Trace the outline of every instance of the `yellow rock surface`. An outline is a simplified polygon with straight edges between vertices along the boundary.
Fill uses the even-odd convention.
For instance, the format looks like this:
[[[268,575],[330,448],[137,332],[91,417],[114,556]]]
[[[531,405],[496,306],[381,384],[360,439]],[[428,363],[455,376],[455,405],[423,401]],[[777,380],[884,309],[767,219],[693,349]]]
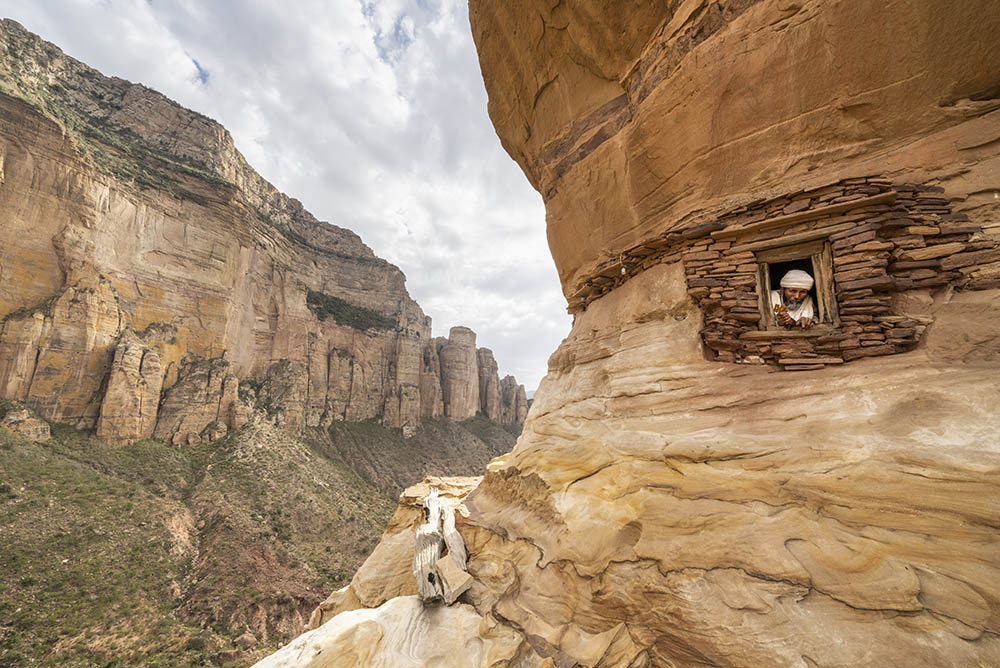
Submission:
[[[501,3],[470,1],[470,17],[489,98],[490,115],[504,146],[545,199],[549,244],[567,297],[595,266],[647,238],[742,203],[870,173],[919,182],[934,178],[974,208],[991,200],[998,160],[994,144],[1000,125],[996,92],[1000,53],[993,47],[1000,20],[990,0],[975,0],[946,6],[929,0],[859,3],[848,0],[807,0],[791,3],[763,0],[634,1],[625,12],[617,2],[557,3],[522,0]]]
[[[700,346],[705,315],[690,297],[681,261],[653,262],[576,313],[571,333],[554,353],[514,451],[492,462],[481,482],[461,500],[458,525],[468,547],[471,588],[459,599],[528,639],[534,651],[559,666],[703,668],[709,666],[772,668],[933,666],[959,668],[1000,665],[1000,382],[1000,291],[993,289],[959,291],[943,284],[895,296],[892,311],[930,323],[920,345],[894,356],[787,374],[761,364],[712,363]],[[549,242],[567,297],[602,263],[636,244],[747,204],[846,179],[880,175],[889,183],[934,183],[956,212],[951,221],[977,228],[971,242],[991,252],[1000,233],[1000,101],[999,16],[992,3],[885,2],[741,0],[613,3],[471,0],[470,16],[497,134],[546,201]],[[410,514],[382,542],[378,583],[364,596],[378,606],[403,586],[409,565],[404,529],[420,521]],[[985,278],[992,269],[987,263],[969,271]],[[469,641],[461,636],[450,641],[456,652]],[[356,595],[343,609],[365,603]]]
[[[544,668],[552,666],[551,662],[543,662],[516,632],[490,618],[482,618],[470,605],[440,606],[424,606],[417,596],[395,597],[376,609],[362,609],[344,613],[321,627],[307,632],[274,654],[255,664],[255,668],[355,668],[359,666],[380,666],[398,668],[489,668],[508,664],[515,659],[525,668]]]
[[[99,429],[101,438],[121,445],[152,435],[173,439],[185,418],[173,407],[169,425],[158,425],[158,392],[172,388],[192,359],[225,361],[234,379],[270,380],[268,399],[285,427],[324,426],[335,420],[375,420],[412,434],[422,417],[450,416],[461,420],[483,411],[508,424],[524,417],[525,391],[517,384],[505,394],[480,397],[475,333],[459,326],[451,339],[431,340],[431,322],[407,293],[402,271],[375,255],[353,232],[318,220],[252,171],[223,127],[143,86],[102,76],[7,19],[0,22],[0,344],[0,396],[21,401],[46,418]],[[199,434],[220,418],[205,402],[190,407],[182,438]],[[315,296],[333,299],[339,317],[317,311]],[[495,368],[483,373],[489,387],[500,387]]]

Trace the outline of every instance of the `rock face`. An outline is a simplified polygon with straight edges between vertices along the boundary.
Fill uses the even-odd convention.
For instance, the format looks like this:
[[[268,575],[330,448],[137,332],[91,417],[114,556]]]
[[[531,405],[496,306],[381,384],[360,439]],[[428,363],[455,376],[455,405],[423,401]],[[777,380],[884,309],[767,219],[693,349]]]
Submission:
[[[990,2],[944,6],[927,0],[891,2],[741,0],[617,3],[470,2],[470,15],[495,126],[503,144],[546,200],[549,242],[575,322],[570,335],[554,354],[513,453],[495,460],[456,511],[474,583],[460,601],[520,634],[532,649],[499,666],[653,667],[980,666],[1000,664],[1000,566],[995,558],[1000,474],[999,296],[995,250],[1000,239],[1000,52],[993,48],[1000,21]],[[814,331],[772,331],[759,307],[773,264],[805,262],[828,288],[831,321]],[[323,612],[341,634],[357,607],[385,606],[406,591],[405,528],[394,524],[370,560],[380,575],[363,566],[348,592],[364,592]]]
[[[0,353],[0,396],[24,402],[44,418],[94,428],[109,442],[128,443],[151,435],[186,443],[222,433],[241,421],[232,408],[239,380],[251,380],[249,391],[289,429],[328,424],[334,420],[376,420],[411,433],[422,417],[468,418],[482,412],[513,414],[480,402],[475,333],[458,327],[447,341],[432,341],[430,320],[407,294],[401,270],[379,258],[351,231],[321,222],[257,175],[238,152],[226,129],[140,85],[103,76],[9,21],[0,22]]]
[[[498,373],[498,366],[490,349],[481,348],[477,350],[478,362],[478,374],[480,398],[480,405],[484,414],[491,419],[498,422],[501,420],[501,406],[500,381]]]
[[[466,419],[475,415],[480,407],[479,372],[479,365],[476,347],[476,334],[466,327],[455,327],[450,330],[448,340],[440,337],[435,340],[441,371],[441,384],[445,416],[457,420]]]
[[[238,380],[231,372],[229,363],[219,359],[207,360],[187,359],[181,368],[179,380],[165,392],[159,411],[153,437],[176,444],[194,445],[206,440],[216,440],[212,436],[224,435],[228,429],[240,427],[247,420],[239,415]]]
[[[146,346],[134,333],[127,331],[121,338],[115,348],[115,355],[96,431],[98,437],[112,444],[127,444],[152,436],[155,428],[161,389],[163,382],[163,371],[158,352]]]
[[[37,442],[44,442],[52,438],[49,425],[26,409],[16,409],[6,413],[0,422],[0,426],[5,428],[22,437]]]

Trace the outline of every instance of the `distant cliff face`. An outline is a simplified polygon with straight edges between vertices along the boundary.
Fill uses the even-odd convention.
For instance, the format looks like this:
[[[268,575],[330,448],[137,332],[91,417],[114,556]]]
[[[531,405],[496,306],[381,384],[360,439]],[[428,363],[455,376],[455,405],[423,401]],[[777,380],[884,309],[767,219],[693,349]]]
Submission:
[[[545,199],[549,242],[575,323],[554,355],[515,449],[492,462],[480,483],[430,481],[463,501],[456,511],[473,583],[451,614],[480,617],[475,631],[439,639],[457,654],[482,639],[481,666],[649,667],[1000,666],[1000,563],[995,560],[1000,443],[1000,138],[1000,17],[993,2],[766,0],[578,2],[470,0],[470,15],[495,126],[504,145]],[[413,655],[408,629],[422,628],[434,607],[400,613],[414,586],[407,558],[420,508],[405,496],[396,521],[348,589],[334,594],[313,620],[362,606],[380,609],[339,616],[326,628],[341,646],[365,634],[368,663],[332,662],[310,652],[264,666],[379,665]],[[813,272],[822,314],[813,328],[785,329],[770,321],[769,288],[790,267]],[[488,642],[515,633],[501,656]]]
[[[406,292],[402,271],[373,254],[354,232],[319,221],[256,174],[239,153],[226,129],[142,86],[99,74],[9,21],[0,22],[0,362],[0,396],[23,401],[47,418],[97,428],[100,438],[123,443],[150,436],[186,443],[216,436],[244,422],[248,403],[265,407],[290,428],[327,424],[333,420],[378,420],[409,433],[422,417],[468,418],[480,412],[510,425],[523,420],[528,406],[522,386],[510,393],[480,392],[501,385],[490,352],[476,349],[473,331],[456,327],[449,339],[430,339],[430,321]]]

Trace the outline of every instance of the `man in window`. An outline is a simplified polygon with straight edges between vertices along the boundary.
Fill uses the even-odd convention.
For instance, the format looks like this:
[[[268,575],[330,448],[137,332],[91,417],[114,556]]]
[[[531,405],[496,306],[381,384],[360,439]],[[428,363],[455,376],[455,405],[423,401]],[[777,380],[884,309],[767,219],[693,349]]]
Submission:
[[[787,272],[780,281],[780,290],[772,291],[770,297],[777,324],[786,327],[795,327],[808,328],[812,326],[815,316],[814,304],[809,292],[814,283],[814,279],[805,271],[794,269]]]

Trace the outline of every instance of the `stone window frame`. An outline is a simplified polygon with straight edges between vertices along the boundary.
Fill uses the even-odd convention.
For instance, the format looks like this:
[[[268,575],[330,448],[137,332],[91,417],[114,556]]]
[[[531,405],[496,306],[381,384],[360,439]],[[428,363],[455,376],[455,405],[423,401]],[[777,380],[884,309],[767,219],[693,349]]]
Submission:
[[[753,252],[758,266],[758,300],[762,318],[760,330],[770,332],[786,332],[789,336],[810,335],[819,335],[837,330],[841,326],[837,304],[833,274],[833,257],[829,239],[823,238],[815,240],[788,245],[786,241],[775,239],[772,243]],[[817,319],[815,325],[807,330],[788,330],[775,323],[770,296],[772,289],[770,278],[770,266],[774,264],[795,261],[809,259],[812,265],[815,285]]]

